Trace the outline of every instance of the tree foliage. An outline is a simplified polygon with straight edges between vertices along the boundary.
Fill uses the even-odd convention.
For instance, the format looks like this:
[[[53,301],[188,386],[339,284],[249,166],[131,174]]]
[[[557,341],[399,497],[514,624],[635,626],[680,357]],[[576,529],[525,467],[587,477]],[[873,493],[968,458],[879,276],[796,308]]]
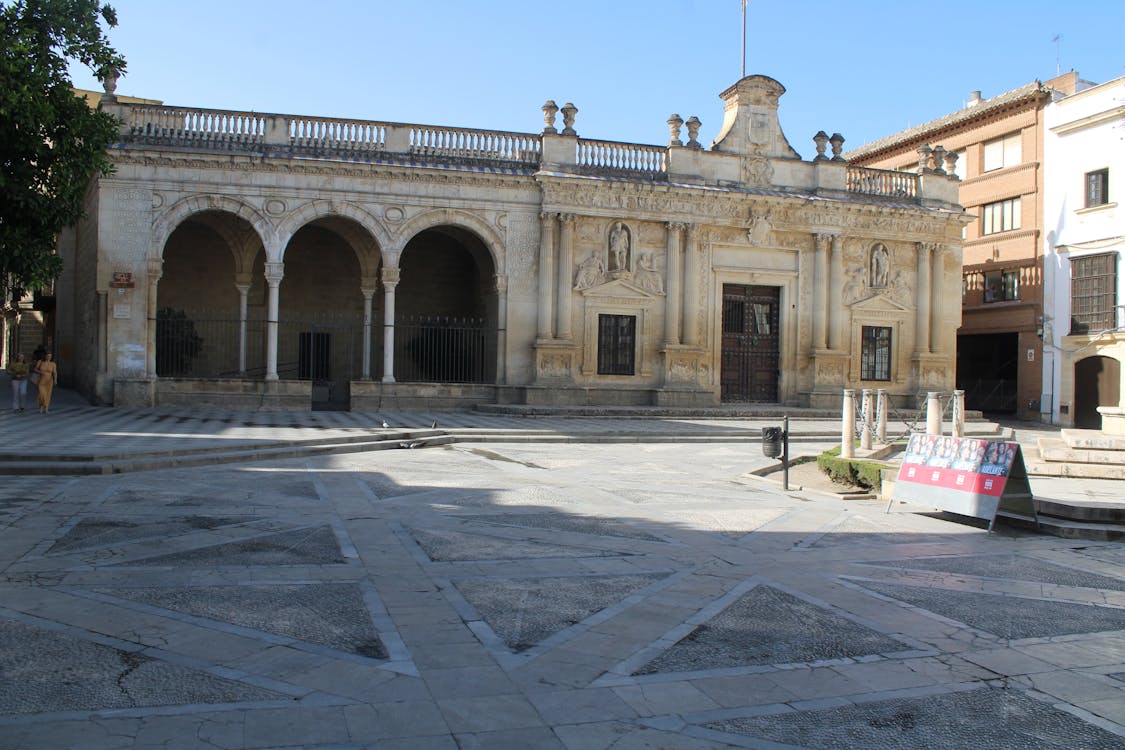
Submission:
[[[84,193],[91,177],[113,170],[106,148],[117,136],[117,120],[106,113],[90,109],[85,100],[74,94],[67,65],[80,62],[101,76],[110,71],[124,72],[125,61],[109,44],[101,25],[116,26],[115,10],[98,0],[0,0],[0,292],[5,300],[22,290],[43,288],[61,272],[62,261],[55,253],[57,233],[81,218]]]

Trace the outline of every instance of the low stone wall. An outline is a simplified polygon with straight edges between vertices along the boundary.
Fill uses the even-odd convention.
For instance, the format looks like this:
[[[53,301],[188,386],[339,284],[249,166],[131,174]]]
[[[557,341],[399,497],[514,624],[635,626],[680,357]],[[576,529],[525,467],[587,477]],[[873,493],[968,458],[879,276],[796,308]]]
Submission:
[[[307,411],[312,408],[312,381],[283,380],[271,381],[239,379],[162,379],[155,382],[155,406],[176,406],[209,407],[236,410],[269,411]]]
[[[478,404],[493,403],[497,400],[497,386],[481,384],[403,383],[386,383],[371,381],[352,381],[350,385],[350,411],[357,412],[401,411],[444,411],[469,410]]]

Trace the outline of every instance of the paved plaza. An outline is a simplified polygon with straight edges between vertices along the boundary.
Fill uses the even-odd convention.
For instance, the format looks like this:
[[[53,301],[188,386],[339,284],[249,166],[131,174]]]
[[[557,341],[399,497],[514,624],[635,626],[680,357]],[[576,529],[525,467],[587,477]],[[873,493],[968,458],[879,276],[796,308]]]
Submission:
[[[722,748],[1120,748],[1125,746],[1125,544],[1066,540],[1003,526],[994,534],[920,506],[834,498],[811,489],[787,491],[749,474],[767,465],[756,442],[540,442],[533,437],[507,442],[470,442],[107,474],[0,476],[0,749],[277,748],[557,749]],[[318,414],[267,426],[211,415],[120,412],[64,404],[51,416],[0,414],[5,435],[27,435],[19,449],[75,455],[259,440],[262,436],[384,429],[369,416]],[[648,429],[641,420],[621,420],[621,431]],[[424,415],[412,427],[429,428],[436,416]],[[828,447],[806,442],[803,453]]]

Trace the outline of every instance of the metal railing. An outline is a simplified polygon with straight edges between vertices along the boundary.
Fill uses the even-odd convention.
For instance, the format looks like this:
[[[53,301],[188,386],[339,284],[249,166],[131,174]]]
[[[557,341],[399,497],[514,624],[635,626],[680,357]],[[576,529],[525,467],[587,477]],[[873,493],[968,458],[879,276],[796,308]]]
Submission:
[[[484,319],[437,316],[413,316],[395,319],[395,379],[400,382],[486,383],[494,381],[495,365],[495,333]]]

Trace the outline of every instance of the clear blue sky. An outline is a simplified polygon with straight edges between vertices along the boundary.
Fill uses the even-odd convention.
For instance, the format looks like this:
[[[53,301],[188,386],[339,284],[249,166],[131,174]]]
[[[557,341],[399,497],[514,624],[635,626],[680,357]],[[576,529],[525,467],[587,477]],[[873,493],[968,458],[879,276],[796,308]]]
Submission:
[[[411,0],[110,0],[120,18],[109,39],[129,63],[117,93],[162,100],[175,105],[537,132],[542,128],[541,104],[549,98],[579,107],[576,129],[582,137],[656,144],[668,143],[668,115],[699,116],[705,147],[716,136],[723,116],[719,94],[741,76],[741,0]],[[946,2],[842,1],[769,2],[750,0],[747,30],[747,74],[768,74],[787,87],[780,108],[781,125],[793,146],[807,159],[815,152],[810,138],[818,130],[843,133],[849,149],[961,108],[973,89],[987,98],[1056,73],[1056,34],[1062,34],[1058,63],[1098,83],[1125,75],[1125,2],[1114,0],[950,0]],[[71,70],[77,87],[101,89],[88,70]]]

